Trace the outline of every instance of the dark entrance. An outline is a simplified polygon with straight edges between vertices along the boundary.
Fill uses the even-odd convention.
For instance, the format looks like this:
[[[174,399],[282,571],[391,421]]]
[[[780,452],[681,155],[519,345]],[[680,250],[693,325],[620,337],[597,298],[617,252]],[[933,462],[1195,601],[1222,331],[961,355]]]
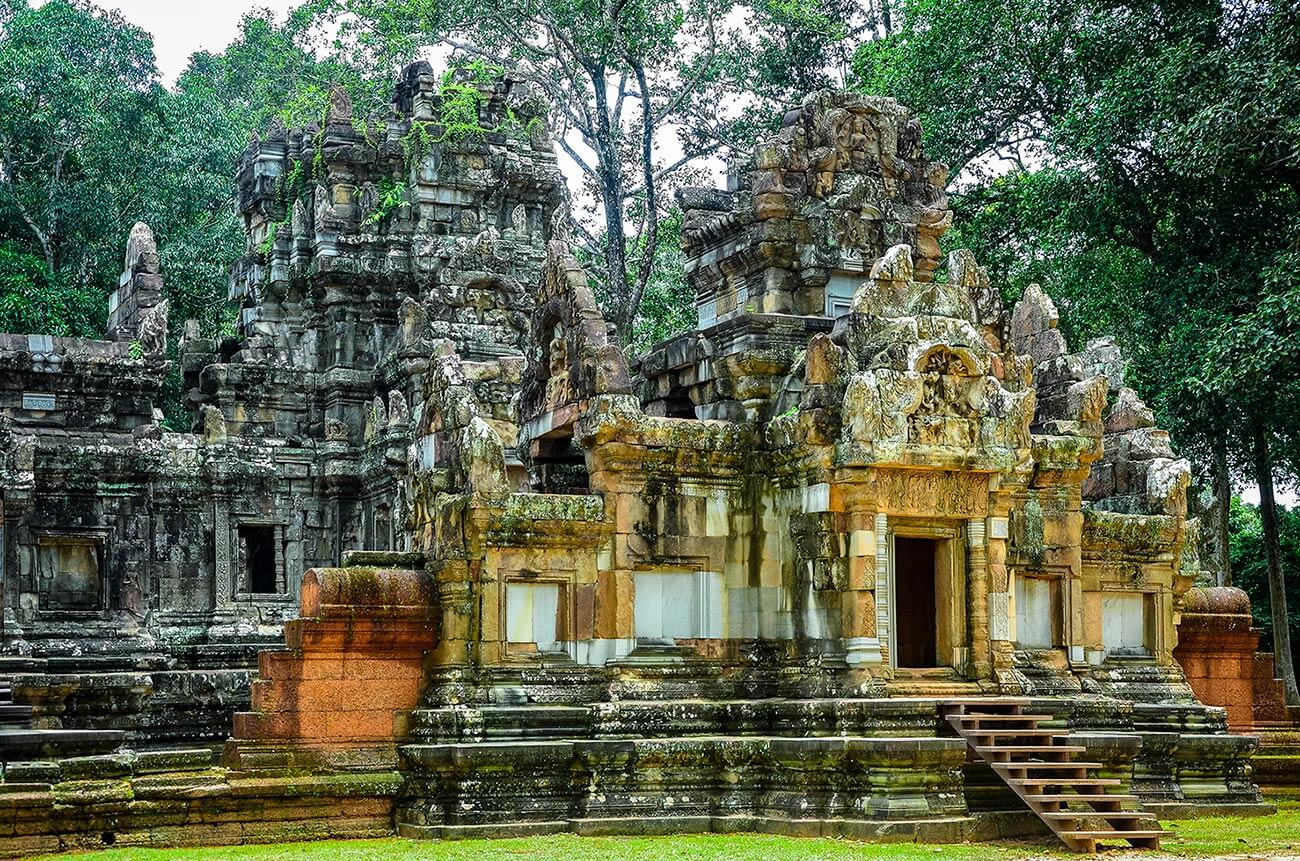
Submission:
[[[275,551],[275,531],[273,526],[257,526],[239,525],[239,535],[243,545],[248,591],[254,594],[277,594],[278,590]]]
[[[894,542],[895,558],[895,590],[896,666],[904,668],[931,668],[937,666],[936,645],[938,623],[936,609],[936,541],[920,538],[896,537]]]

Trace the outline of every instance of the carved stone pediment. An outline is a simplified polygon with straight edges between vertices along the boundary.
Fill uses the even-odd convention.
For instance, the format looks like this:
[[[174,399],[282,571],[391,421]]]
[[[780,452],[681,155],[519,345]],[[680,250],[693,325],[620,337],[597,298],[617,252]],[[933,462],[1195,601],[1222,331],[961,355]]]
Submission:
[[[629,394],[632,390],[625,357],[617,345],[612,343],[606,322],[587,284],[586,276],[562,242],[551,241],[538,292],[538,303],[530,328],[531,345],[521,401],[521,419],[525,425],[549,414],[577,412],[566,408],[579,405],[596,395]]]
[[[982,321],[1001,319],[1001,304],[987,296],[987,277],[966,254],[953,255],[956,280],[941,282],[917,281],[910,247],[897,245],[873,265],[870,278],[856,291],[852,314],[837,331],[837,338],[861,368],[847,384],[843,412],[843,438],[850,460],[860,456],[872,461],[924,463],[927,451],[944,451],[943,457],[987,462],[1003,468],[1025,459],[1030,445],[1029,426],[1033,413],[1034,394],[1013,383],[1012,390],[1002,385],[1009,359],[1000,354],[1001,334]]]

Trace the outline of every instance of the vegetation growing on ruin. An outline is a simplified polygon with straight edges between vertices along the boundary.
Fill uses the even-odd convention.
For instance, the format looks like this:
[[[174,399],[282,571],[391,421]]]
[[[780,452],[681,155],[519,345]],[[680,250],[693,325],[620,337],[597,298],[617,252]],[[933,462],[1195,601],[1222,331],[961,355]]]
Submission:
[[[385,177],[381,182],[377,190],[379,196],[374,209],[362,220],[362,226],[371,226],[378,225],[384,222],[403,204],[407,202],[407,190],[404,184],[400,185],[391,178]]]
[[[1298,574],[1284,549],[1271,484],[1294,488],[1300,472],[1300,79],[1300,18],[1285,0],[1243,4],[1072,0],[744,0],[576,5],[558,0],[407,0],[306,0],[282,20],[265,11],[249,13],[229,47],[196,53],[174,83],[163,85],[149,33],[87,0],[7,0],[0,13],[0,331],[100,335],[107,295],[119,281],[123,235],[137,219],[154,225],[166,280],[174,347],[186,318],[197,319],[205,336],[229,331],[228,269],[247,241],[233,202],[231,167],[250,139],[278,118],[288,126],[322,122],[335,84],[349,93],[360,135],[372,140],[390,101],[392,70],[429,47],[454,48],[436,122],[415,124],[401,141],[408,163],[424,159],[438,142],[478,138],[485,85],[504,67],[533,78],[550,101],[555,144],[575,167],[573,236],[621,342],[634,353],[692,326],[696,315],[678,247],[683,222],[672,192],[686,185],[717,185],[721,158],[743,166],[756,139],[773,131],[785,109],[816,88],[839,85],[896,97],[915,110],[929,155],[950,165],[955,224],[945,245],[971,247],[1009,299],[1037,281],[1057,300],[1071,345],[1112,331],[1132,362],[1128,380],[1226,500],[1232,485],[1266,484],[1257,551],[1271,561],[1267,578],[1243,577],[1258,606],[1281,599]],[[289,198],[301,196],[322,165],[318,138],[311,164],[295,163],[282,180]],[[367,223],[379,224],[402,204],[397,181],[382,188]],[[531,136],[538,120],[507,107],[506,136]],[[173,378],[169,421],[188,427]]]

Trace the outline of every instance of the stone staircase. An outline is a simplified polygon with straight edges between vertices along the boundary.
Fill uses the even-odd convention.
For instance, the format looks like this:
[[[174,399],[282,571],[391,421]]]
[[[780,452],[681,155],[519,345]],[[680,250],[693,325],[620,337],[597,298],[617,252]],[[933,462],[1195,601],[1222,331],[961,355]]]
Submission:
[[[20,705],[13,702],[12,682],[3,678],[0,682],[0,729],[16,729],[29,727],[32,714],[32,707],[28,705]]]
[[[0,793],[8,779],[9,765],[19,761],[45,759],[60,756],[105,754],[118,750],[122,745],[125,734],[121,731],[95,730],[35,729],[31,727],[33,706],[13,703],[12,680],[0,677],[0,766],[4,766],[4,775],[0,777]]]
[[[1041,727],[1041,722],[1053,720],[1050,715],[1025,713],[1029,700],[1005,698],[946,701],[941,707],[945,719],[967,743],[971,751],[988,765],[1071,850],[1093,853],[1100,842],[1122,840],[1137,848],[1157,849],[1163,833],[1154,814],[1141,810],[1137,797],[1118,791],[1123,781],[1097,776],[1104,764],[1080,759],[1086,748],[1069,744],[1066,730]]]

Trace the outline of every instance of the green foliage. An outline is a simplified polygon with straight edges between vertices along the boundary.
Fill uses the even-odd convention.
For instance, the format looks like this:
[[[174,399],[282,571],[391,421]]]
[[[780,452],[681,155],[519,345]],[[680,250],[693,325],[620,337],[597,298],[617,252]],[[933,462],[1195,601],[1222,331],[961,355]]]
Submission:
[[[362,222],[362,226],[372,226],[377,225],[387,220],[397,208],[408,201],[407,185],[398,183],[391,178],[385,177],[381,181],[377,190],[379,194],[374,210],[368,214]]]
[[[440,81],[439,132],[436,138],[437,143],[482,139],[486,131],[480,121],[480,109],[486,102],[495,78],[504,73],[502,67],[488,63],[480,57],[450,65],[443,74]]]
[[[290,170],[282,178],[282,191],[287,200],[292,201],[300,197],[306,191],[305,172],[301,161],[297,159],[290,159]]]
[[[1202,364],[1202,381],[1208,390],[1214,392],[1240,391],[1250,393],[1253,406],[1282,412],[1293,417],[1300,414],[1300,388],[1295,384],[1300,374],[1300,252],[1292,251],[1283,254],[1263,272],[1263,289],[1255,307],[1218,325]],[[1300,463],[1291,451],[1291,476],[1300,476]],[[1294,426],[1285,431],[1295,432]]]
[[[1297,298],[1275,273],[1295,270],[1286,260],[1300,227],[1300,19],[1289,2],[1241,4],[1076,0],[906,0],[894,8],[903,25],[893,37],[861,47],[854,59],[856,87],[895,96],[918,111],[929,152],[955,168],[957,228],[946,242],[970,245],[1012,297],[1031,281],[1040,281],[1062,308],[1062,323],[1076,348],[1086,336],[1113,330],[1132,362],[1129,378],[1184,450],[1207,461],[1210,448],[1227,443],[1239,470],[1249,462],[1240,431],[1251,417],[1263,418],[1279,441],[1300,438],[1299,408],[1265,409],[1265,403],[1298,403],[1286,318]]]
[[[44,260],[46,280],[28,284],[30,291],[44,290],[46,294],[62,285],[81,293],[105,295],[116,286],[124,241],[150,183],[138,160],[160,142],[162,90],[157,83],[149,34],[126,24],[120,15],[68,0],[51,0],[37,9],[21,4],[12,7],[0,35],[0,240]],[[101,315],[82,312],[80,295],[51,305],[53,309],[79,310],[54,328],[77,336],[102,331]],[[5,295],[6,314],[16,314],[24,299]],[[10,277],[5,280],[10,289],[23,289]]]
[[[98,290],[69,287],[59,282],[42,258],[24,250],[13,242],[0,242],[0,331],[21,333],[75,336],[103,327],[105,308]]]
[[[698,319],[694,293],[686,279],[684,268],[685,260],[679,244],[683,214],[675,208],[660,220],[658,241],[654,261],[635,323],[629,348],[634,353],[642,353],[658,343],[694,328]],[[644,252],[641,246],[634,249],[636,259]]]
[[[684,256],[680,247],[680,234],[683,216],[680,210],[674,209],[660,220],[659,236],[651,271],[630,339],[624,338],[628,353],[634,356],[643,354],[655,345],[692,329],[697,322],[694,294],[685,277]],[[580,247],[575,254],[588,273],[590,286],[601,308],[608,309],[613,301],[607,283],[594,275],[599,269],[599,247],[595,254]],[[633,261],[637,261],[644,252],[644,243],[639,241],[632,249]]]
[[[268,225],[267,231],[265,236],[258,246],[258,253],[264,259],[268,258],[271,254],[274,248],[279,230],[288,224],[288,218],[273,222]]]
[[[421,164],[431,151],[434,141],[428,130],[426,122],[413,122],[411,127],[401,140],[404,158],[408,165]]]
[[[1230,532],[1229,547],[1234,585],[1246,591],[1251,598],[1252,610],[1256,625],[1262,629],[1261,650],[1272,650],[1272,626],[1267,565],[1265,560],[1263,528],[1258,507],[1234,499],[1230,515]],[[1287,586],[1287,602],[1293,654],[1300,654],[1300,510],[1278,507],[1278,515],[1282,565]]]

